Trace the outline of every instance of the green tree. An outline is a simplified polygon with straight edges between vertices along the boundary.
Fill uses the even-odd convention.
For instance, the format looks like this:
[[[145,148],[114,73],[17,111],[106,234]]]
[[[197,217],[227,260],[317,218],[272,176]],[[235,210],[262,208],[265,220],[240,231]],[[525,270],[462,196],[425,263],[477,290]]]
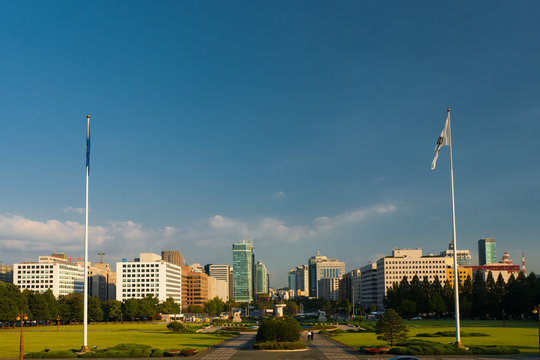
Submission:
[[[0,321],[14,321],[18,313],[21,311],[28,313],[29,311],[27,299],[16,285],[0,282]]]
[[[61,318],[66,322],[83,322],[83,294],[77,293],[70,293],[72,294],[63,295],[59,296],[58,303],[59,303],[60,313]]]
[[[395,344],[407,340],[408,336],[408,331],[407,326],[403,324],[403,320],[394,309],[388,309],[382,316],[380,320],[376,324],[376,334],[378,334],[377,339],[389,342],[392,348]]]
[[[188,313],[196,314],[200,314],[204,312],[204,308],[200,306],[196,305],[189,305],[188,308]]]
[[[205,311],[210,315],[214,316],[218,315],[222,312],[223,312],[224,307],[224,303],[220,298],[216,296],[205,304]]]
[[[288,301],[286,302],[286,306],[284,309],[284,314],[292,316],[296,316],[298,313],[298,311],[299,307],[295,301]]]
[[[445,312],[447,311],[446,304],[441,294],[434,294],[429,300],[429,312],[433,312],[434,313],[438,316],[440,316]]]
[[[169,297],[159,305],[159,311],[163,314],[179,314],[181,311],[181,306],[175,302],[173,298]]]
[[[88,315],[89,321],[102,321],[103,319],[103,315],[104,315],[101,307],[101,303],[98,297],[97,296],[93,296],[88,298]]]
[[[271,318],[262,320],[257,333],[256,338],[257,341],[266,341],[289,342],[297,341],[299,340],[302,329],[298,323],[294,318],[286,317],[284,318]]]
[[[413,301],[408,299],[404,299],[401,303],[400,305],[399,312],[402,316],[407,317],[409,317],[417,313],[417,304]]]
[[[32,315],[31,318],[32,320],[41,321],[45,321],[50,320],[52,316],[46,299],[43,295],[38,292],[34,292],[28,295],[28,300],[29,310]]]
[[[116,300],[109,300],[102,303],[102,308],[104,315],[104,319],[108,321],[114,320],[117,321],[120,319],[122,311],[122,304],[120,301]]]
[[[474,276],[474,280],[473,287],[471,295],[472,305],[472,312],[473,316],[482,317],[486,315],[490,301],[488,297],[488,293],[486,285],[483,274],[481,270],[477,270]]]
[[[137,314],[138,317],[146,319],[152,319],[154,315],[158,313],[159,298],[149,294],[143,298],[139,300],[139,306]]]
[[[133,322],[138,314],[139,303],[138,299],[132,298],[130,298],[125,300],[125,301],[122,305],[122,312],[124,316],[129,317]]]

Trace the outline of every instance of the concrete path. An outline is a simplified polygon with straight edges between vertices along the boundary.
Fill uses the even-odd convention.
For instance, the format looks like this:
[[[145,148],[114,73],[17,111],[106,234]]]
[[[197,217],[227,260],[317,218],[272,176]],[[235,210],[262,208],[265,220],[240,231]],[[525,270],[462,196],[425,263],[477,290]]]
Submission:
[[[334,359],[339,360],[352,360],[358,359],[359,353],[347,347],[329,339],[322,335],[314,334],[314,338],[311,342],[307,342],[308,346],[311,346],[322,352],[326,357],[327,359],[332,360]]]
[[[201,359],[208,360],[228,360],[239,350],[246,347],[250,343],[254,342],[255,337],[256,333],[242,333],[236,337],[217,346],[215,349],[208,353],[204,353]]]

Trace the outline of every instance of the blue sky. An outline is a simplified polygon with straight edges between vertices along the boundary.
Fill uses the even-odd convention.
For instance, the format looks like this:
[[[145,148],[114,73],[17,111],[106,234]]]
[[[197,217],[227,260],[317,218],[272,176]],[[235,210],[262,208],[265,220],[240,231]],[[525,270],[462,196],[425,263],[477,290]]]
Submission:
[[[259,2],[93,1],[29,1],[0,3],[0,117],[1,121],[0,262],[29,261],[54,250],[83,255],[85,114],[91,114],[92,140],[90,191],[90,261],[96,261],[102,249],[108,262],[137,256],[139,251],[181,250],[189,263],[232,263],[231,243],[253,238],[257,257],[269,266],[273,286],[285,286],[287,269],[304,263],[316,252],[346,261],[348,271],[396,248],[422,247],[426,254],[445,250],[451,237],[448,147],[442,150],[436,171],[429,170],[434,144],[444,124],[447,106],[453,109],[452,118],[458,247],[477,253],[477,239],[496,237],[499,258],[506,249],[516,262],[525,250],[528,270],[539,272],[540,157],[537,150],[540,114],[540,28],[536,25],[540,6],[536,1],[475,3],[467,2],[331,1]]]

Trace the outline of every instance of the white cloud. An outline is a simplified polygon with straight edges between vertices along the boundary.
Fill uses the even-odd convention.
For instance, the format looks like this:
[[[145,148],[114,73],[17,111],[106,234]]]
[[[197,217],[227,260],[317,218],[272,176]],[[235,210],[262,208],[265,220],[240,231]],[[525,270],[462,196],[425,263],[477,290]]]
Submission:
[[[281,191],[277,192],[276,191],[273,195],[273,198],[278,199],[283,199],[287,198],[287,194],[285,192]]]
[[[76,208],[71,206],[67,206],[62,210],[67,214],[73,214],[84,215],[85,213],[85,208]]]
[[[303,247],[303,242],[310,241],[319,236],[325,236],[332,230],[342,226],[363,222],[374,216],[395,211],[396,207],[392,205],[378,205],[368,208],[358,209],[331,216],[322,216],[315,219],[308,225],[288,225],[282,220],[270,217],[261,217],[248,221],[216,215],[198,222],[187,228],[177,228],[168,226],[152,230],[132,221],[111,221],[99,226],[90,226],[89,231],[90,256],[97,259],[97,251],[106,251],[108,261],[112,262],[125,258],[135,257],[140,252],[180,249],[185,255],[199,259],[229,257],[231,244],[244,239],[256,241],[259,247],[264,247],[296,243]],[[54,250],[82,257],[84,238],[84,225],[78,222],[53,220],[37,221],[14,215],[0,215],[0,245],[4,261],[13,257],[14,261],[35,260],[37,256],[47,254]]]

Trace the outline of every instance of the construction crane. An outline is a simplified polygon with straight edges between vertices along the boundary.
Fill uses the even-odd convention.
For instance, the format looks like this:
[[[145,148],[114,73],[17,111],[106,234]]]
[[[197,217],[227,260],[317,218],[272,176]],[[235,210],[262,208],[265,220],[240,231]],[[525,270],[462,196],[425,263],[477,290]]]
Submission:
[[[103,263],[103,255],[104,255],[106,254],[102,251],[98,252],[98,255],[100,255],[100,263]]]

